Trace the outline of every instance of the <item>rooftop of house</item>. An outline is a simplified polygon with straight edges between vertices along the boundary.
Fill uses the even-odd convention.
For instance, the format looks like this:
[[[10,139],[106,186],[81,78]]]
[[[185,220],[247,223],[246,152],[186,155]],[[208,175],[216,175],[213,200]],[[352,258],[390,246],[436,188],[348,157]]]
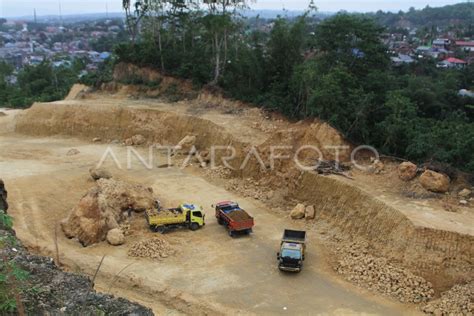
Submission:
[[[445,58],[444,62],[455,64],[466,64],[467,62],[463,60],[457,58],[451,57],[446,59]]]
[[[457,41],[454,43],[458,46],[467,46],[474,47],[474,41]]]

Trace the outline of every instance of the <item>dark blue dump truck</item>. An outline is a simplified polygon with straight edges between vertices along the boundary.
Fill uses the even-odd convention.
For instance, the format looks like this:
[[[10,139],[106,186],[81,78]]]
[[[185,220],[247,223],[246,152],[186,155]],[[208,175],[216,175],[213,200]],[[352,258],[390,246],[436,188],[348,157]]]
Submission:
[[[306,231],[301,231],[285,229],[280,246],[280,250],[277,254],[278,265],[279,269],[283,271],[294,272],[300,272],[303,266],[303,262],[305,258],[305,249]]]

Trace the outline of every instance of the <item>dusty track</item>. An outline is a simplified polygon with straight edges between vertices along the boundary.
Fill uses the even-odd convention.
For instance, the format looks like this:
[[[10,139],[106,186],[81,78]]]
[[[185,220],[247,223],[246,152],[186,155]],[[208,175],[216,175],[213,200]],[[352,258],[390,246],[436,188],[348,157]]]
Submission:
[[[106,255],[97,283],[98,289],[127,297],[151,307],[158,313],[173,311],[194,314],[210,313],[215,314],[283,313],[302,314],[326,313],[330,314],[371,313],[396,315],[410,311],[401,305],[356,291],[351,285],[337,281],[326,264],[325,251],[320,245],[317,234],[310,235],[306,269],[300,275],[285,275],[276,270],[275,253],[282,229],[288,226],[287,220],[276,216],[263,204],[237,196],[200,178],[194,173],[173,168],[148,170],[137,167],[130,171],[120,171],[110,167],[116,177],[149,185],[167,203],[171,204],[181,201],[193,201],[203,205],[207,213],[207,226],[198,232],[179,231],[169,235],[170,241],[179,249],[178,254],[163,261],[138,260],[127,257],[126,252],[132,242],[153,235],[147,231],[144,218],[138,215],[132,221],[133,232],[124,246],[112,247],[103,243],[85,249],[73,240],[68,240],[59,234],[59,245],[61,261],[71,270],[92,275],[102,255]],[[54,255],[54,224],[64,218],[88,187],[92,185],[87,176],[87,169],[99,160],[106,145],[92,145],[73,139],[49,138],[30,138],[14,135],[0,136],[1,152],[0,172],[8,185],[12,213],[19,238],[38,253]],[[213,219],[210,204],[222,199],[236,199],[255,216],[257,224],[254,235],[247,238],[231,239]],[[79,149],[81,153],[77,156],[67,157],[65,152],[73,147]],[[120,275],[115,282],[113,276],[129,265]],[[124,154],[124,147],[116,147],[117,152]]]

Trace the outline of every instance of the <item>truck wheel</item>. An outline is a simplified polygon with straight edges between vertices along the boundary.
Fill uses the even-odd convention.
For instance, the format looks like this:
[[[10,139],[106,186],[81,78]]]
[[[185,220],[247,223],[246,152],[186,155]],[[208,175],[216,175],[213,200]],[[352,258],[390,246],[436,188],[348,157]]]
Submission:
[[[195,223],[191,223],[190,228],[190,230],[195,231],[198,229],[199,229],[199,224]]]
[[[234,238],[235,236],[235,235],[234,231],[230,230],[229,229],[228,233],[230,237]]]
[[[220,225],[224,225],[224,221],[220,218],[218,218],[218,224]]]

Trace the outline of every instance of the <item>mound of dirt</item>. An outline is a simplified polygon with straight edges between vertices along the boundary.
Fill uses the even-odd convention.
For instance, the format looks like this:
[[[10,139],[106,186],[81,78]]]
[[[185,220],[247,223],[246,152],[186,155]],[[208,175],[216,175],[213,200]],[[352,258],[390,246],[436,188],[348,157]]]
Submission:
[[[94,187],[81,199],[79,203],[71,212],[68,218],[64,220],[61,224],[62,229],[68,238],[76,238],[85,246],[105,240],[108,231],[115,228],[119,228],[119,223],[123,221],[126,217],[125,211],[131,210],[138,212],[153,208],[154,200],[152,189],[140,185],[128,183],[111,179],[99,179]]]
[[[1,111],[0,112],[0,117],[6,116],[6,113],[5,113]]]
[[[425,305],[422,309],[422,311],[429,314],[438,315],[473,315],[474,311],[474,282],[463,285],[456,285],[452,288],[446,292],[442,293],[440,298],[432,301]]]
[[[68,94],[65,99],[66,100],[72,100],[77,99],[79,95],[83,92],[89,88],[85,85],[81,84],[74,84],[71,88]]]
[[[144,258],[159,259],[166,258],[175,253],[175,252],[169,242],[161,237],[153,237],[153,238],[137,242],[128,250],[128,255],[132,257],[139,257]]]

